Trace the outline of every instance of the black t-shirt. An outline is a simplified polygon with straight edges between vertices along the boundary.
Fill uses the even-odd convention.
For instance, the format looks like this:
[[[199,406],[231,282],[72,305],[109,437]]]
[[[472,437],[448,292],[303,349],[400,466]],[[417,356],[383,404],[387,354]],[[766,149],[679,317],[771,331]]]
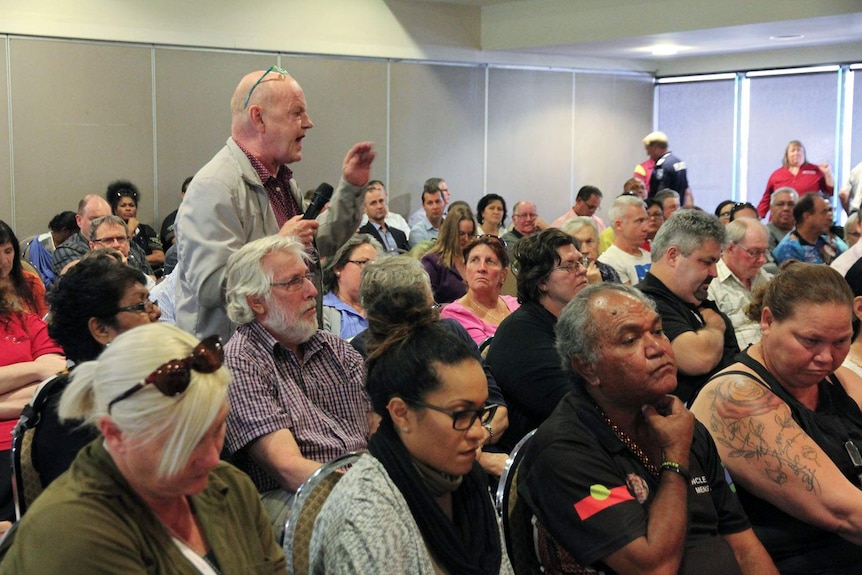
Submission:
[[[657,310],[662,319],[662,327],[671,342],[678,336],[688,332],[697,332],[705,326],[705,321],[697,309],[679,298],[672,292],[657,278],[649,271],[637,288],[652,298],[656,304]],[[725,323],[723,350],[721,360],[708,372],[700,375],[688,374],[678,370],[678,384],[674,394],[687,404],[691,401],[694,395],[712,375],[734,362],[739,350],[733,326],[726,314],[720,311],[714,302],[707,300],[700,305],[710,308],[721,316]]]
[[[569,552],[580,564],[613,573],[601,560],[647,533],[648,510],[658,491],[658,481],[605,423],[595,406],[583,390],[576,390],[565,397],[558,408],[540,428],[529,444],[519,472],[518,491],[555,541]],[[698,423],[695,428],[689,465],[692,478],[688,494],[689,523],[683,559],[679,573],[703,575],[741,573],[731,549],[722,536],[747,530],[750,525],[717,454],[713,441],[703,426]]]

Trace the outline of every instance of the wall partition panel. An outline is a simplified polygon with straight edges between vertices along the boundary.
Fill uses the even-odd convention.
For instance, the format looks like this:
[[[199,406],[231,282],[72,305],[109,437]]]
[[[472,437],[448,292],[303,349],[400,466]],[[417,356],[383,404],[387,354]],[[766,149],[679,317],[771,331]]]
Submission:
[[[604,197],[599,215],[607,222],[607,215],[615,197],[622,192],[624,182],[631,177],[636,160],[643,155],[642,138],[652,130],[653,94],[653,78],[644,76],[613,75],[577,73],[575,82],[574,155],[574,195],[582,185],[594,185],[603,191]],[[570,198],[570,205],[574,203],[574,198]]]
[[[851,137],[851,148],[844,153],[849,153],[851,169],[862,162],[862,69],[852,71],[853,77],[853,98],[849,102],[852,112]],[[843,176],[842,186],[846,183],[849,173]]]
[[[9,133],[9,114],[7,92],[7,68],[6,63],[7,49],[7,40],[6,36],[0,36],[0,88],[2,96],[0,100],[0,167],[0,206],[0,218],[12,227],[17,228],[13,214],[12,181],[13,175]],[[15,229],[16,234],[22,239],[27,236],[21,235],[25,230]],[[44,227],[47,231],[47,220]]]
[[[837,73],[820,73],[749,78],[749,91],[750,95],[747,188],[748,200],[757,205],[763,194],[770,174],[780,166],[788,141],[799,140],[805,147],[808,161],[815,164],[826,162],[835,168],[838,77]]]
[[[710,81],[659,85],[657,90],[658,96],[657,126],[668,135],[670,149],[687,164],[687,175],[696,205],[711,213],[721,201],[728,199],[740,199],[739,194],[734,198],[734,132],[735,80],[716,80]]]
[[[560,72],[491,68],[489,74],[487,168],[487,191],[499,194],[506,198],[511,220],[512,206],[519,200],[529,199],[536,204],[539,215],[551,222],[571,208],[573,140],[572,131],[574,109],[573,102],[573,72]]]
[[[465,200],[473,207],[483,194],[483,148],[485,111],[485,69],[477,66],[454,66],[413,63],[392,63],[390,75],[390,208],[406,216],[421,205],[421,192],[424,181],[430,177],[441,177],[445,179],[451,192],[451,200]]]
[[[199,51],[178,49],[156,48],[154,55],[155,98],[156,106],[156,140],[158,192],[157,220],[160,227],[162,219],[179,205],[181,185],[187,176],[192,176],[221,149],[230,134],[231,121],[230,100],[236,86],[245,74],[254,70],[264,69],[277,62],[276,55],[243,54],[219,51]]]
[[[312,57],[281,57],[282,65],[302,86],[311,119],[314,125],[303,142],[303,160],[293,167],[298,184],[303,190],[314,189],[324,181],[336,186],[341,175],[342,165],[345,155],[352,145],[361,141],[372,141],[378,154],[372,166],[372,179],[386,180],[386,62]]]
[[[141,221],[152,225],[154,180],[151,51],[148,47],[20,39],[10,41],[12,122],[14,133],[14,199],[17,231],[21,237],[46,230],[50,217],[64,210],[76,210],[78,199],[88,193],[103,194],[110,181],[123,178],[133,181],[144,195],[140,203]]]

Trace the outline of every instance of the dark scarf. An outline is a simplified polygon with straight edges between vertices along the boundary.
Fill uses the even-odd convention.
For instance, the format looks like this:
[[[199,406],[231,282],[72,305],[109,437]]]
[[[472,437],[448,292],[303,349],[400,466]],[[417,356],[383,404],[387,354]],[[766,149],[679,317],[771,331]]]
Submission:
[[[451,574],[499,575],[501,563],[501,546],[496,516],[491,504],[486,477],[480,466],[475,462],[470,473],[464,476],[461,486],[451,494],[454,522],[449,520],[424,484],[413,464],[411,457],[394,430],[392,422],[387,419],[382,422],[378,430],[370,439],[368,445],[369,452],[380,461],[406,501],[432,556]]]

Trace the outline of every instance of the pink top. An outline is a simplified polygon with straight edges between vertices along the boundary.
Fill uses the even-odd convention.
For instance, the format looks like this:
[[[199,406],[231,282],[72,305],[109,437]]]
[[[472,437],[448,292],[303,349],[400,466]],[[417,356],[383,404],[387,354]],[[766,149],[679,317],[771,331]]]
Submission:
[[[478,346],[487,339],[495,335],[498,326],[492,325],[485,322],[480,319],[471,311],[456,300],[444,307],[441,313],[441,318],[450,318],[455,320],[463,326]],[[501,297],[511,313],[520,307],[516,297],[507,295],[502,295]]]

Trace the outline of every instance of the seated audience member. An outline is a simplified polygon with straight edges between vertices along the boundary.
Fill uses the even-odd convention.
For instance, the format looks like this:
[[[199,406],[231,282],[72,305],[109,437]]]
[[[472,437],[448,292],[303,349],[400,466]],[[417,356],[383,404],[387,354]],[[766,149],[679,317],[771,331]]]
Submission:
[[[730,220],[731,222],[741,218],[759,219],[756,208],[751,204],[747,202],[737,202],[731,207],[730,214]]]
[[[785,187],[791,187],[802,196],[809,193],[821,193],[829,196],[833,196],[834,186],[833,177],[830,166],[826,163],[815,165],[807,162],[804,146],[797,139],[788,143],[782,161],[782,166],[773,172],[770,176],[763,195],[758,205],[758,212],[761,217],[765,217],[770,206],[771,195],[778,189]]]
[[[501,239],[506,242],[510,261],[514,263],[514,257],[515,247],[520,240],[533,234],[539,231],[537,224],[538,220],[538,216],[535,204],[529,201],[524,200],[516,203],[513,208],[513,222],[512,229],[501,236]]]
[[[830,263],[838,256],[848,249],[846,245],[840,238],[830,238],[830,231],[833,220],[833,207],[826,199],[817,194],[806,194],[798,200],[793,209],[794,218],[796,225],[779,243],[773,252],[776,263],[780,264],[790,259],[794,259],[809,263]]]
[[[763,324],[763,338],[705,386],[693,404],[692,411],[706,425],[715,440],[722,460],[736,482],[737,492],[757,534],[783,574],[857,574],[862,560],[862,497],[857,445],[862,444],[862,412],[833,373],[841,364],[848,352],[852,331],[853,295],[843,278],[830,267],[796,262],[783,266],[774,279],[756,292],[748,313]]]
[[[544,421],[553,411],[572,386],[568,377],[563,371],[554,348],[555,341],[554,328],[558,317],[566,303],[587,285],[586,269],[572,237],[557,228],[550,228],[521,240],[516,248],[518,300],[522,305],[500,324],[487,354],[487,362],[505,398],[509,411],[509,429],[498,445],[507,452],[525,435]]]
[[[466,272],[463,254],[463,250],[475,237],[475,222],[469,209],[460,209],[453,207],[440,229],[440,234],[437,240],[428,252],[421,258],[421,262],[430,278],[435,301],[442,304],[451,302],[463,296],[466,292],[467,287],[464,279]]]
[[[439,178],[430,178],[425,182],[421,196],[422,208],[410,216],[411,227],[409,235],[409,243],[412,248],[425,241],[437,238],[444,218],[446,206],[448,202],[448,189],[445,182]],[[414,223],[415,216],[418,216]]]
[[[358,231],[363,234],[368,234],[381,244],[386,252],[405,253],[411,249],[408,240],[409,226],[405,231],[400,228],[401,221],[406,228],[406,222],[400,215],[389,212],[387,201],[388,197],[385,189],[379,180],[372,180],[367,185],[364,201],[364,207],[365,213],[362,224]]]
[[[167,250],[176,243],[175,221],[178,212],[178,208],[166,216],[162,223],[159,238],[167,258]],[[181,187],[181,201],[184,199],[187,189],[193,178],[193,175],[185,179]]]
[[[366,449],[369,403],[363,387],[364,369],[362,357],[338,336],[318,329],[316,310],[317,291],[309,268],[310,258],[300,240],[291,236],[272,235],[246,244],[229,257],[226,272],[227,315],[238,327],[225,348],[226,364],[234,377],[229,392],[231,410],[227,422],[226,447],[240,468],[249,474],[260,492],[276,529],[283,528],[290,500],[296,490],[322,463],[351,451]]]
[[[39,275],[33,272],[23,269],[19,242],[12,229],[4,221],[0,220],[0,286],[5,288],[6,297],[11,297],[14,301],[24,312],[33,314],[41,318],[48,312],[48,306],[45,300],[46,289]]]
[[[694,210],[684,210],[674,215],[663,224],[653,243],[651,269],[637,287],[655,300],[665,331],[671,342],[677,361],[678,385],[675,393],[685,402],[710,376],[731,363],[739,349],[731,322],[708,297],[708,286],[717,275],[716,267],[726,238],[724,226],[713,216]]]
[[[160,322],[176,325],[176,318],[175,297],[178,281],[179,283],[179,274],[170,273],[165,275],[150,291],[150,300],[158,305],[161,313]],[[173,249],[173,245],[169,250]]]
[[[38,272],[46,288],[50,288],[54,281],[53,262],[53,255],[57,247],[61,245],[64,241],[79,231],[75,212],[66,211],[54,216],[49,223],[49,231],[33,238],[22,251],[22,258],[30,262]]]
[[[771,196],[770,211],[770,220],[767,226],[769,233],[769,243],[771,253],[786,234],[793,230],[795,225],[794,212],[794,208],[798,200],[798,194],[793,188],[783,187],[775,191]]]
[[[405,328],[423,320],[427,313],[436,311],[428,275],[417,261],[411,258],[385,257],[369,266],[363,271],[360,299],[369,321],[384,325],[404,324]],[[440,319],[440,325],[466,344],[473,352],[476,359],[482,363],[488,383],[489,402],[499,406],[493,418],[483,425],[489,433],[484,445],[487,451],[481,454],[480,463],[491,475],[500,476],[507,455],[500,453],[496,445],[508,427],[508,412],[505,401],[492,373],[483,359],[476,344],[463,326],[452,318]],[[355,336],[349,343],[366,359],[372,334],[370,329]]]
[[[576,216],[565,221],[560,229],[575,238],[579,251],[589,262],[587,270],[587,277],[588,283],[597,283],[602,281],[621,282],[620,277],[616,270],[611,266],[598,260],[598,251],[599,237],[598,230],[593,219],[582,216]]]
[[[55,250],[53,268],[55,277],[62,275],[63,271],[73,262],[81,259],[91,248],[90,243],[92,236],[91,224],[96,219],[111,216],[111,210],[109,204],[101,197],[94,195],[87,195],[79,203],[76,218],[80,231],[70,237]],[[129,259],[129,265],[148,275],[153,273],[152,269],[147,262],[144,252],[135,244],[130,244],[127,237],[125,242],[118,240],[120,244],[124,243],[128,246],[126,255]],[[100,247],[111,247],[110,244],[100,245]],[[127,229],[124,222],[123,227]]]
[[[609,214],[614,230],[614,243],[599,256],[599,261],[612,267],[618,274],[621,282],[628,285],[634,285],[642,280],[651,265],[649,252],[645,251],[641,246],[646,240],[649,226],[644,200],[628,195],[622,195],[614,201]]]
[[[626,181],[623,188],[623,194],[627,194],[634,195],[642,199],[646,199],[647,192],[645,183],[636,177],[633,177]]]
[[[645,201],[648,220],[648,226],[647,241],[641,247],[647,251],[651,251],[651,245],[654,238],[664,221],[662,203],[652,198]]]
[[[731,210],[735,203],[733,200],[724,200],[717,205],[714,212],[715,215],[723,225],[727,225],[731,220]]]
[[[113,214],[122,218],[126,224],[130,239],[134,243],[144,252],[148,263],[158,275],[161,275],[161,269],[165,260],[164,248],[155,230],[151,227],[138,221],[137,215],[139,192],[136,186],[129,181],[119,180],[109,185],[106,192],[106,199],[111,207]]]
[[[89,247],[90,225],[93,219],[111,215],[110,205],[101,197],[90,193],[79,201],[76,216],[76,222],[79,228],[79,232],[71,236],[59,246],[55,250],[53,258],[53,270],[55,278],[60,276],[65,268],[74,261],[78,260],[91,249]]]
[[[505,222],[507,215],[507,211],[505,199],[501,196],[497,194],[491,193],[484,196],[478,201],[476,213],[477,220],[480,226],[477,230],[477,235],[490,235],[501,237],[505,232]]]
[[[369,234],[357,234],[347,241],[326,264],[323,270],[323,287],[326,293],[323,298],[323,322],[322,329],[348,340],[367,328],[367,320],[359,299],[361,273],[366,265],[373,262],[383,254],[383,247]]]
[[[855,210],[847,219],[844,226],[844,240],[848,247],[849,248],[856,244],[862,236],[862,223],[859,218],[859,212]]]
[[[50,296],[51,306],[48,333],[61,347],[72,366],[45,384],[39,391],[46,399],[40,409],[30,416],[36,418],[31,450],[31,460],[39,476],[41,486],[46,487],[69,467],[80,449],[99,434],[92,426],[81,427],[81,421],[68,421],[60,424],[58,413],[61,394],[68,385],[71,372],[77,364],[94,360],[119,335],[133,328],[155,322],[160,317],[160,308],[149,302],[144,274],[119,262],[104,250],[93,250],[58,280]]]
[[[370,320],[372,336],[368,368],[367,389],[375,412],[382,421],[368,442],[369,453],[352,466],[333,489],[316,520],[311,545],[311,572],[341,574],[368,573],[513,573],[501,540],[496,514],[488,495],[487,478],[476,461],[476,454],[486,435],[482,425],[491,420],[497,405],[488,404],[488,387],[481,365],[468,346],[436,322],[426,304],[423,320],[408,324],[398,321],[393,325]]]
[[[468,332],[476,344],[480,345],[494,335],[500,323],[520,306],[516,297],[501,294],[501,288],[509,272],[508,254],[502,241],[495,237],[486,235],[474,240],[464,248],[467,290],[466,294],[443,308],[440,318],[450,318],[461,324]]]
[[[595,186],[586,185],[580,188],[577,194],[575,203],[566,214],[556,219],[550,226],[560,228],[568,219],[579,216],[591,218],[594,222],[600,234],[600,232],[606,227],[601,218],[595,215],[601,206],[601,201],[603,197],[602,192]]]
[[[761,335],[760,322],[749,319],[745,310],[751,300],[752,291],[760,285],[768,282],[771,276],[763,270],[768,248],[768,233],[765,226],[759,220],[745,217],[731,222],[725,226],[727,243],[721,258],[716,265],[716,278],[708,284],[708,296],[731,321],[739,348],[743,349],[758,341]]]
[[[147,261],[140,259],[140,248],[136,251],[132,248],[136,246],[127,236],[127,224],[118,216],[111,215],[95,219],[91,222],[89,246],[91,250],[110,248],[118,250],[123,256],[127,265],[145,274],[148,279],[148,288],[153,287],[155,283],[153,272]]]
[[[679,210],[681,206],[679,193],[671,189],[666,188],[659,191],[653,198],[661,203],[663,212],[663,217],[665,221],[674,213]]]
[[[598,573],[777,574],[776,570],[752,529],[723,469],[714,444],[703,425],[697,424],[678,398],[669,395],[676,386],[674,353],[652,301],[634,288],[617,284],[599,284],[583,290],[564,310],[556,327],[558,351],[566,368],[583,378],[532,438],[519,471],[518,490],[538,519],[539,549],[547,573]]]
[[[39,383],[64,369],[66,362],[61,349],[49,336],[46,324],[37,315],[24,311],[12,295],[11,284],[0,285],[0,459],[0,520],[14,520],[14,508],[11,489],[11,463],[10,452],[12,445],[11,433],[24,407],[30,399]]]
[[[53,573],[84,574],[101,573],[205,574],[222,573],[285,573],[284,553],[276,542],[254,487],[246,475],[218,459],[224,441],[229,373],[222,365],[222,348],[216,337],[200,341],[175,327],[157,323],[134,329],[118,337],[95,361],[78,365],[60,403],[60,417],[85,421],[103,436],[81,450],[68,472],[56,480],[36,501],[20,522],[0,571],[19,575]]]
[[[635,177],[630,179],[625,182],[622,195],[628,195],[637,197],[647,202],[647,210],[654,200],[653,198],[646,199],[646,190],[644,182]],[[603,253],[613,244],[614,238],[614,231],[612,221],[606,228],[599,233],[599,254]],[[643,246],[646,250],[649,246]]]

